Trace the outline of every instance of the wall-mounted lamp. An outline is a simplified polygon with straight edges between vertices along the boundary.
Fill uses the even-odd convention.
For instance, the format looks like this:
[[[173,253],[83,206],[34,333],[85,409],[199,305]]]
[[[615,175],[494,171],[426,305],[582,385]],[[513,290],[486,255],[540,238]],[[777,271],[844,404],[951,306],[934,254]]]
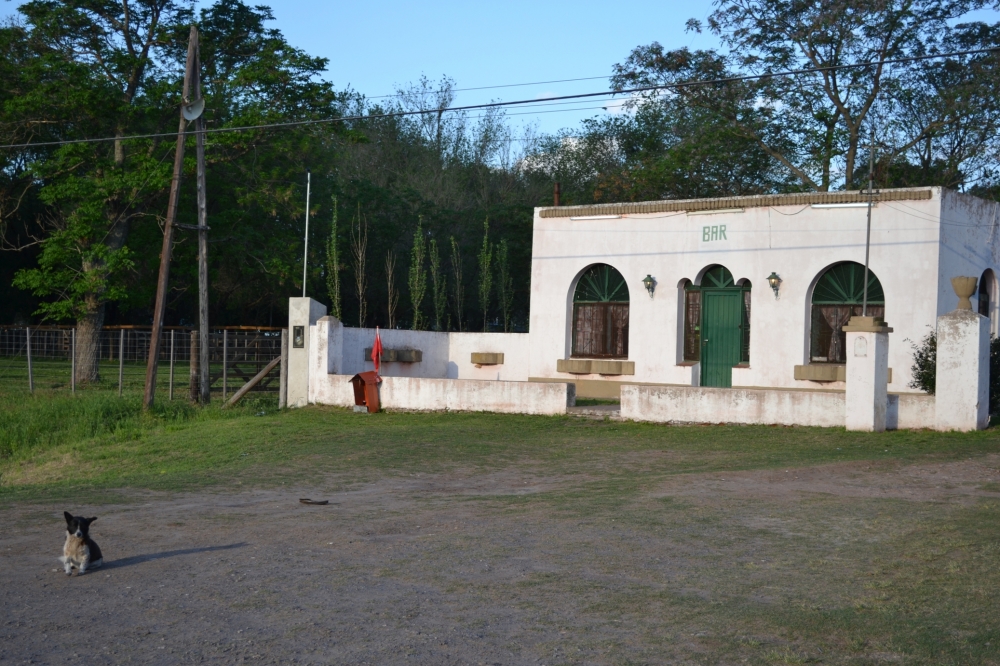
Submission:
[[[777,300],[779,295],[779,288],[782,281],[780,277],[774,271],[766,278],[775,295],[775,299]]]
[[[655,289],[656,281],[651,275],[647,274],[647,276],[641,281],[649,294],[650,298],[653,298],[654,291]]]

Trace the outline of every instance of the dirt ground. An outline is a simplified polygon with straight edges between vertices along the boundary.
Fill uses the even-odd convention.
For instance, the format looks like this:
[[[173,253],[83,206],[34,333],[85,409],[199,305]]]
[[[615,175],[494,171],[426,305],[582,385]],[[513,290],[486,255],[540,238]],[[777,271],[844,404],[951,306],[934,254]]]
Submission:
[[[572,494],[554,503],[557,491],[587,486],[578,478],[547,478],[518,471],[389,477],[356,487],[335,478],[324,488],[170,495],[134,494],[118,505],[56,507],[22,504],[0,508],[5,533],[0,542],[0,663],[66,664],[147,663],[557,664],[562,663],[739,663],[798,647],[777,634],[746,641],[748,653],[732,647],[735,635],[752,627],[721,628],[710,610],[736,593],[724,581],[762,577],[740,603],[768,605],[803,593],[811,575],[783,556],[793,544],[803,560],[836,557],[839,548],[878,541],[888,529],[862,508],[885,499],[891,506],[958,506],[996,496],[1000,455],[938,465],[848,463],[807,468],[666,477],[619,521],[613,504],[607,512],[574,512]],[[99,518],[90,531],[106,555],[104,568],[66,578],[57,561],[63,537],[62,509]],[[803,512],[806,505],[824,506],[823,521]],[[331,500],[328,506],[302,506],[299,497]],[[850,590],[826,593],[830,603]]]

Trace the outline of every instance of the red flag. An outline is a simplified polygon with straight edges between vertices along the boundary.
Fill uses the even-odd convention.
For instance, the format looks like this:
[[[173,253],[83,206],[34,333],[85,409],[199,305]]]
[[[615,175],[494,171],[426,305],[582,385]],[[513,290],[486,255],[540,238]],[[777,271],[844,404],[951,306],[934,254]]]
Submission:
[[[374,364],[376,375],[377,377],[379,372],[381,355],[383,350],[378,327],[377,326],[375,339],[372,350],[372,355],[371,357]]]

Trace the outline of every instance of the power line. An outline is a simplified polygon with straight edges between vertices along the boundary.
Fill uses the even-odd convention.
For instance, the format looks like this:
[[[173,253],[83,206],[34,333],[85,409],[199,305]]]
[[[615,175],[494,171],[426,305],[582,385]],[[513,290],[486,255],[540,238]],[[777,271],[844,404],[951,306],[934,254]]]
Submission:
[[[800,69],[769,73],[737,76],[705,80],[695,80],[664,84],[644,86],[627,89],[548,97],[544,102],[585,99],[611,95],[623,95],[668,90],[677,90],[695,87],[775,78],[914,62],[949,57],[997,52],[1000,47],[987,48],[859,63]],[[436,113],[521,106],[540,103],[538,98],[505,102],[494,102],[451,107],[442,110],[432,109],[413,111],[398,111],[378,114],[347,116],[323,119],[315,119],[202,130],[205,134],[246,131],[261,129],[276,129],[361,120],[373,120]],[[175,133],[156,133],[119,137],[111,137],[0,145],[0,149],[12,149],[155,138],[174,137]]]
[[[530,86],[569,82],[588,81],[609,78],[606,76],[597,76],[593,77],[586,77],[556,80],[534,82],[511,84],[452,89],[451,92],[462,92],[483,90]],[[409,93],[396,93],[369,97],[365,99],[381,99],[393,97],[403,97]],[[448,91],[443,90],[429,91],[426,94],[437,94]]]

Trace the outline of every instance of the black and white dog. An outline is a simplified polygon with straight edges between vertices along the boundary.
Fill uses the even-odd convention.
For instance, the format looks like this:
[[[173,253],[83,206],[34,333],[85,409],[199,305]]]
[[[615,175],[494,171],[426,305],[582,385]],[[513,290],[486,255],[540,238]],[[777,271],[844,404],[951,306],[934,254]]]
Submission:
[[[67,535],[64,547],[64,555],[59,559],[64,564],[65,574],[70,576],[74,565],[78,570],[78,575],[84,574],[88,568],[99,568],[103,563],[102,553],[97,544],[89,536],[89,525],[98,519],[97,517],[89,518],[75,517],[68,512],[63,512],[67,525]]]

